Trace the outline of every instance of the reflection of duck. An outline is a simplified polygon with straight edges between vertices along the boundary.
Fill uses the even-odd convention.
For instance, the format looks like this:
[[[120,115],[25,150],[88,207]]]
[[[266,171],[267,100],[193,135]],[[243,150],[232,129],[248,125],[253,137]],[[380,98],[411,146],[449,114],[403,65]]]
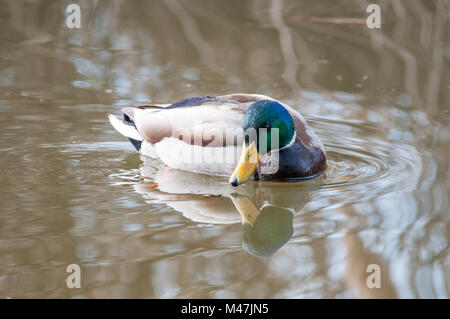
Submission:
[[[229,180],[233,187],[243,183],[248,179],[272,181],[296,181],[315,177],[321,174],[326,166],[326,157],[323,145],[300,114],[288,106],[267,96],[248,94],[233,94],[217,97],[198,97],[186,99],[167,106],[152,106],[128,107],[123,109],[123,119],[110,115],[110,122],[120,133],[128,137],[133,144],[141,153],[160,158],[167,166],[184,170],[212,175],[231,175]],[[240,150],[241,156],[237,158]]]
[[[260,257],[268,257],[286,244],[293,234],[293,215],[302,209],[308,198],[309,189],[305,185],[278,183],[257,184],[248,185],[239,190],[240,194],[234,193],[232,188],[224,181],[211,176],[195,174],[179,170],[169,169],[165,167],[155,172],[149,164],[150,159],[146,159],[147,165],[141,166],[141,172],[144,177],[151,178],[152,182],[143,182],[135,185],[135,190],[143,195],[152,203],[163,203],[182,213],[186,217],[197,222],[216,224],[227,224],[242,223],[243,241],[243,248],[251,254]],[[239,212],[240,216],[236,214],[236,210]]]
[[[240,196],[232,196],[233,203],[241,215],[242,220],[243,240],[243,246],[246,251],[253,255],[260,257],[269,257],[284,245],[291,237],[293,233],[293,215],[291,210],[275,206],[268,205],[259,210],[248,197]]]

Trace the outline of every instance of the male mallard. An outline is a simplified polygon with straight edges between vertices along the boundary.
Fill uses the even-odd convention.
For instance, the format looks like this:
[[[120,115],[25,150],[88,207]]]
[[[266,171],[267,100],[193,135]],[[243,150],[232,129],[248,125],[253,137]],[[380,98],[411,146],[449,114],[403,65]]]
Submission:
[[[326,158],[324,146],[299,113],[288,106],[268,96],[251,94],[232,94],[217,97],[205,96],[189,98],[170,105],[158,105],[122,108],[123,119],[110,114],[109,119],[114,128],[129,139],[139,152],[145,155],[160,158],[168,167],[212,175],[230,176],[229,181],[233,186],[238,186],[249,179],[268,181],[296,181],[313,178],[321,174],[326,169]]]

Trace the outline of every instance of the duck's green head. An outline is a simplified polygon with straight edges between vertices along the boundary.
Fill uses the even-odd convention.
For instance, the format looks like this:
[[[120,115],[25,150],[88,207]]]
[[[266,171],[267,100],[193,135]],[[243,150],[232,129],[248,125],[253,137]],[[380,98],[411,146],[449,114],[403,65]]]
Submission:
[[[271,134],[274,129],[278,129],[278,146],[280,148],[289,144],[294,136],[295,132],[294,123],[292,118],[288,111],[278,102],[270,100],[261,100],[252,104],[245,114],[243,125],[244,132],[246,132],[250,129],[254,129],[256,132],[256,136],[252,135],[253,134],[246,135],[246,147],[254,141],[259,152],[266,150],[266,152],[270,152],[272,145],[272,135],[277,138],[276,134]],[[264,135],[265,131],[260,129],[267,129],[267,134]]]
[[[261,100],[253,103],[249,108],[245,114],[243,124],[245,139],[240,159],[234,171],[229,180],[232,186],[237,186],[245,182],[254,172],[260,159],[260,155],[270,151],[274,148],[281,148],[289,144],[295,136],[295,129],[293,120],[289,112],[278,102],[271,100]]]

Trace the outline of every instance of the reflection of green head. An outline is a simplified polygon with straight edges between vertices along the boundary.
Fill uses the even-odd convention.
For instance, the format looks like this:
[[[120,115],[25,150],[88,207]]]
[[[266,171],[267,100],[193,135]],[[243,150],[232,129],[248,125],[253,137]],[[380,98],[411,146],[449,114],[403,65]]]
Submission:
[[[248,223],[243,223],[243,246],[246,251],[255,256],[260,257],[268,257],[275,253],[280,248],[290,239],[293,233],[293,214],[289,210],[273,206],[265,206],[257,217],[252,226]]]

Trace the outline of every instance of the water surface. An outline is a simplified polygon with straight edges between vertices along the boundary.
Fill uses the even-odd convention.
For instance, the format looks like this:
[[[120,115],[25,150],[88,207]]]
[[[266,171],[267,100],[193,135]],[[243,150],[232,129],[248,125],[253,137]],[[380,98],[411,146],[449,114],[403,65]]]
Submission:
[[[0,169],[0,297],[7,298],[199,298],[310,298],[369,298],[376,297],[417,298],[446,298],[450,297],[449,210],[449,124],[450,92],[449,1],[381,1],[383,28],[370,30],[365,26],[366,1],[160,1],[126,3],[121,1],[81,1],[82,29],[69,29],[64,25],[66,1],[5,1],[0,10]],[[261,93],[277,98],[299,110],[327,147],[328,170],[318,179],[294,184],[250,183],[232,190],[225,179],[167,169],[161,162],[140,156],[127,141],[108,124],[107,113],[118,114],[123,106],[151,103],[168,103],[196,95],[221,95],[236,92]],[[68,289],[65,285],[67,264],[78,263],[82,272],[81,289]],[[366,284],[369,264],[379,264],[381,271],[381,289],[369,289]]]

